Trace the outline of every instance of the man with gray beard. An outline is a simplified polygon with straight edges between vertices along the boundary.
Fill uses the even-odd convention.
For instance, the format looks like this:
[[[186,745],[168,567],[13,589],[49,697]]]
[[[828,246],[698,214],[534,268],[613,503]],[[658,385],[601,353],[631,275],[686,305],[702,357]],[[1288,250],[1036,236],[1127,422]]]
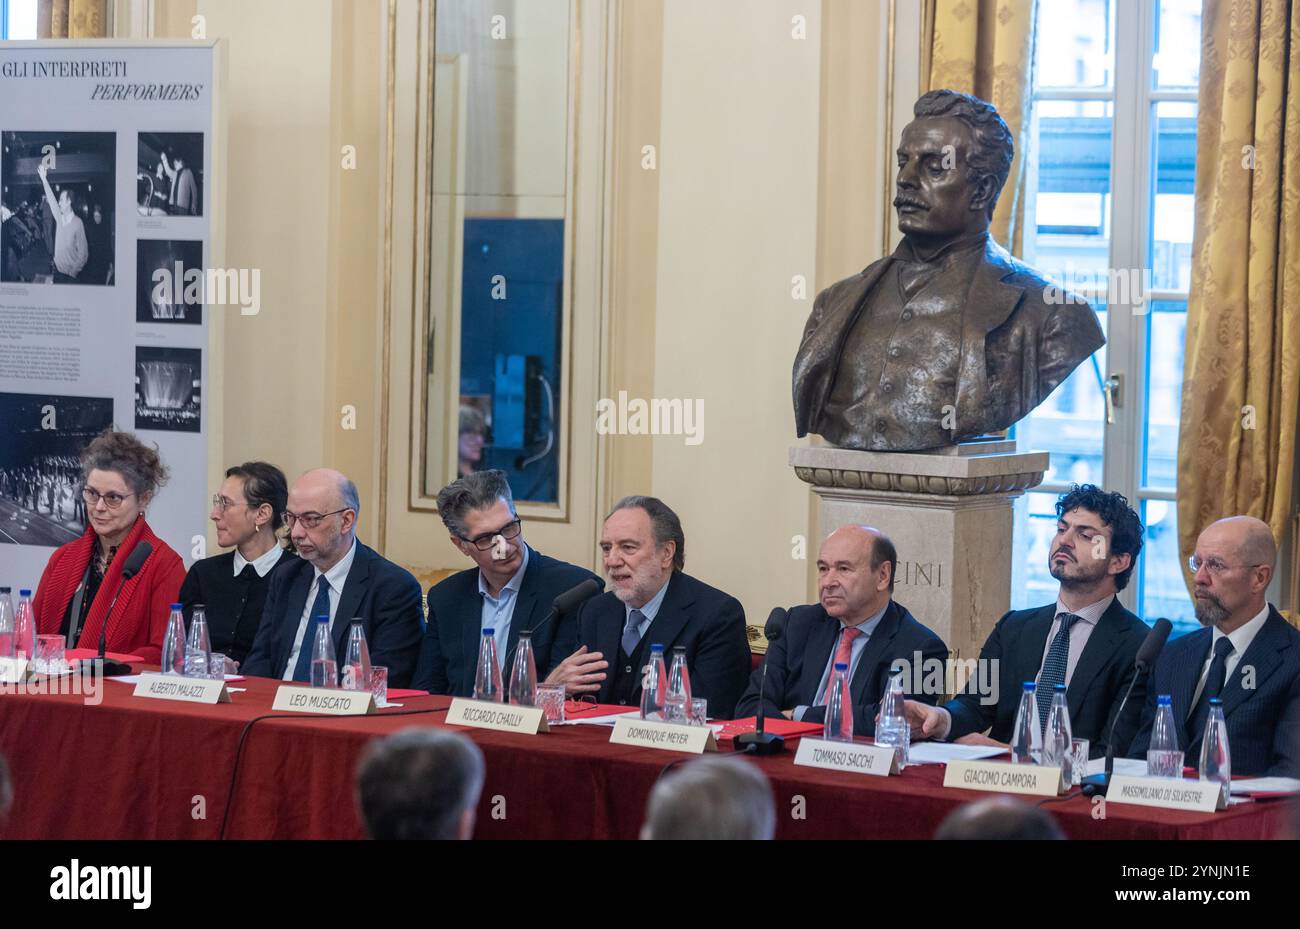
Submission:
[[[1145,758],[1155,717],[1157,695],[1170,695],[1186,764],[1197,766],[1212,697],[1222,700],[1234,775],[1300,777],[1300,635],[1265,598],[1275,570],[1277,547],[1268,524],[1249,516],[1234,516],[1214,522],[1201,533],[1189,564],[1195,578],[1195,613],[1204,628],[1167,644],[1155,666],[1139,731],[1129,753],[1132,758]]]

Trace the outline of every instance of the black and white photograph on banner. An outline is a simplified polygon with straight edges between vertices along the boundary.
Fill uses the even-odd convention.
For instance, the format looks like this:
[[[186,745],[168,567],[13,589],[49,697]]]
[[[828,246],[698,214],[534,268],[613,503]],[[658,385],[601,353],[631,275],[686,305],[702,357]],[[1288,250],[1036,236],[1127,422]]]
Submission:
[[[201,324],[204,282],[202,241],[141,240],[137,244],[136,320],[141,323]]]
[[[3,254],[0,278],[4,283],[110,285],[115,281],[116,136],[112,133],[3,131],[0,135],[0,250]]]
[[[113,424],[113,399],[101,398],[0,393],[0,421],[5,425],[5,441],[0,444],[0,544],[58,547],[80,536],[86,524],[87,511],[81,492],[80,454],[93,438]]]
[[[203,215],[204,165],[204,133],[139,133],[138,148],[136,209],[140,216],[169,216],[198,217]]]
[[[140,346],[136,350],[135,429],[199,433],[201,428],[201,349],[148,347]]]

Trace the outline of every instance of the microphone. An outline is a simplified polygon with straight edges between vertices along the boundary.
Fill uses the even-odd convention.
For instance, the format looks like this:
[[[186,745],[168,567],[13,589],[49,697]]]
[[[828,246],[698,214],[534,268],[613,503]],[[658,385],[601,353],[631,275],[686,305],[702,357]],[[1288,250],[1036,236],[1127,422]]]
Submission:
[[[1135,661],[1135,673],[1133,677],[1112,723],[1108,744],[1104,773],[1082,778],[1082,791],[1085,796],[1104,796],[1107,792],[1110,779],[1113,773],[1115,749],[1115,732],[1123,715],[1128,700],[1138,680],[1149,672],[1162,650],[1171,632],[1172,624],[1168,619],[1162,618],[1156,621],[1138,651]]]
[[[768,663],[765,657],[760,675],[760,690],[755,732],[739,734],[733,741],[733,750],[760,755],[775,754],[784,751],[784,738],[779,735],[765,732],[765,685]],[[788,615],[787,610],[779,607],[772,610],[764,628],[764,634],[769,643],[779,640],[783,634]]]
[[[535,626],[525,632],[530,636],[553,620],[566,613],[570,612],[601,591],[604,586],[594,578],[589,578],[579,584],[557,596],[553,601],[551,609],[545,618]],[[515,649],[510,649],[502,663],[503,668],[509,665]]]
[[[106,648],[107,630],[113,609],[126,583],[139,572],[145,561],[152,553],[152,545],[147,541],[141,541],[133,549],[122,567],[122,580],[105,615],[101,628],[98,646],[98,656],[94,661],[102,667],[102,676],[107,677],[125,676],[131,672],[130,665],[106,658]]]

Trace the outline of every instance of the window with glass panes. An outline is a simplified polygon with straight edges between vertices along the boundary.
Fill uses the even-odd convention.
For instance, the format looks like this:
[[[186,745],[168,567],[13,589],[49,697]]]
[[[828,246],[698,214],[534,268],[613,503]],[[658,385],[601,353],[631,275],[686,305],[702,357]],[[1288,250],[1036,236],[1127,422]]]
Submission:
[[[0,0],[0,39],[15,40],[31,40],[37,38],[37,0]]]
[[[1053,601],[1058,587],[1048,570],[1047,554],[1056,526],[1055,500],[1073,483],[1093,483],[1129,497],[1146,527],[1143,553],[1121,600],[1149,623],[1162,616],[1174,622],[1176,635],[1197,627],[1180,568],[1175,500],[1176,466],[1187,298],[1191,275],[1201,0],[1039,0],[1032,111],[1029,131],[1025,259],[1047,276],[1091,302],[1109,341],[1014,430],[1019,447],[1051,452],[1051,465],[1043,484],[1017,502],[1012,607],[1023,608]]]

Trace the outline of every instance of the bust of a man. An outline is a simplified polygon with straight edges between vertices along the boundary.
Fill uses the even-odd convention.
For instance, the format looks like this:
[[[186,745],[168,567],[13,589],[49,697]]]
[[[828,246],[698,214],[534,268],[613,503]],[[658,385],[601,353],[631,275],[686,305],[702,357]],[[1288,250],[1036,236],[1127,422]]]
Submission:
[[[895,251],[854,276],[829,287],[817,297],[793,366],[793,395],[798,436],[815,433],[840,447],[879,451],[916,451],[939,448],[1005,429],[1027,415],[1081,363],[1106,342],[1095,313],[1085,301],[1056,288],[989,238],[989,224],[1012,163],[1015,143],[994,106],[965,94],[940,89],[921,97],[901,138],[895,207],[903,240]]]

